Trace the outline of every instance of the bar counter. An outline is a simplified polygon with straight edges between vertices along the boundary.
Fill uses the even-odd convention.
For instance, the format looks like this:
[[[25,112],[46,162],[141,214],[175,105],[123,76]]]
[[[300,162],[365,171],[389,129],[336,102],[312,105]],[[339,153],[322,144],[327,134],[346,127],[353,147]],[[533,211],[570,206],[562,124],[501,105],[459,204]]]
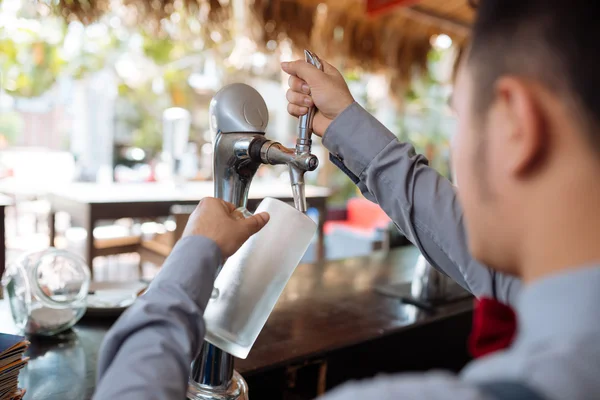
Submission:
[[[299,266],[295,272],[246,361],[236,359],[236,368],[248,381],[251,399],[309,399],[347,380],[368,377],[380,372],[394,372],[444,368],[456,371],[467,362],[466,339],[470,326],[472,302],[468,300],[441,307],[432,312],[422,311],[411,305],[404,305],[399,300],[376,293],[373,289],[376,285],[410,280],[419,252],[413,246],[386,252],[378,252],[368,256]],[[55,338],[33,338],[28,354],[31,358],[29,364],[21,373],[21,385],[27,389],[27,398],[33,400],[78,400],[91,398],[94,389],[98,349],[105,333],[116,320],[83,318],[73,329]],[[0,300],[0,331],[12,333],[16,332],[6,300]]]

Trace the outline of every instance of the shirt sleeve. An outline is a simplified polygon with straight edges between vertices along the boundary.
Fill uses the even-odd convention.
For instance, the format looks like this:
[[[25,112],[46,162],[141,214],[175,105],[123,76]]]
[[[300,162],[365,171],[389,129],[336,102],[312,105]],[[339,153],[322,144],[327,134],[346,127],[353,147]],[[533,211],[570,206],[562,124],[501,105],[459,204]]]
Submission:
[[[351,382],[344,384],[322,396],[319,400],[375,399],[380,400],[445,400],[450,399],[473,400],[491,400],[474,386],[459,379],[450,373],[442,372],[431,372],[426,374],[382,375],[369,380]]]
[[[405,236],[418,247],[426,259],[434,266],[453,279],[476,296],[490,296],[494,293],[499,301],[513,304],[521,282],[514,277],[498,273],[482,265],[472,258],[468,249],[462,211],[453,184],[428,165],[428,160],[422,155],[416,154],[414,147],[407,143],[400,143],[394,135],[357,103],[353,103],[334,120],[325,133],[322,144],[331,152],[330,159],[356,183],[365,197],[379,204]]]
[[[146,292],[122,315],[108,333],[100,349],[98,367],[97,388],[93,398],[97,400],[139,399],[152,399],[161,400],[185,398],[191,362],[199,352],[205,332],[203,313],[211,294],[217,269],[221,262],[221,251],[213,241],[201,236],[189,236],[179,241]]]

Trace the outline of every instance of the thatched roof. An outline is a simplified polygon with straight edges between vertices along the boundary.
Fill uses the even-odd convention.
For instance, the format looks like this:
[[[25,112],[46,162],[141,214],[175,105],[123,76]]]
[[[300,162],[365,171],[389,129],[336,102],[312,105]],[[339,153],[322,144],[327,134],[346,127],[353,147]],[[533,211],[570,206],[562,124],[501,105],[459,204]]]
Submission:
[[[162,33],[161,21],[168,19],[175,13],[185,13],[193,16],[208,28],[213,29],[220,29],[220,25],[226,24],[231,15],[231,5],[229,0],[107,0],[57,0],[53,2],[46,0],[38,0],[38,4],[44,8],[50,5],[55,14],[59,15],[69,22],[77,20],[87,25],[96,22],[113,7],[117,7],[126,24],[138,25],[148,31],[158,33]]]
[[[414,66],[423,66],[431,46],[430,39],[433,35],[445,33],[460,45],[466,41],[473,14],[467,0],[243,0],[252,12],[253,39],[269,50],[268,42],[289,38],[296,49],[310,48],[322,57],[340,62],[349,67],[360,66],[368,70],[386,69],[396,72],[398,78],[404,81],[408,80]],[[168,17],[175,11],[183,9],[197,16],[207,29],[222,29],[234,14],[230,8],[235,4],[240,4],[239,0],[121,0],[122,4],[134,9],[139,20],[160,26],[160,20]],[[59,0],[57,11],[69,19],[76,18],[84,22],[94,21],[106,12],[112,0]],[[399,5],[391,7],[383,7],[382,11],[375,13],[367,13],[367,3],[376,4],[394,3]]]
[[[325,58],[342,60],[346,66],[360,66],[368,70],[389,69],[397,72],[402,80],[408,80],[413,66],[423,66],[431,46],[430,39],[433,35],[445,33],[460,45],[467,39],[473,14],[467,0],[437,0],[407,1],[413,5],[392,7],[372,15],[368,15],[366,0],[254,0],[253,9],[260,25],[264,27],[259,38],[262,43],[288,36],[296,48],[309,48]],[[384,3],[388,0],[380,0],[379,3]]]

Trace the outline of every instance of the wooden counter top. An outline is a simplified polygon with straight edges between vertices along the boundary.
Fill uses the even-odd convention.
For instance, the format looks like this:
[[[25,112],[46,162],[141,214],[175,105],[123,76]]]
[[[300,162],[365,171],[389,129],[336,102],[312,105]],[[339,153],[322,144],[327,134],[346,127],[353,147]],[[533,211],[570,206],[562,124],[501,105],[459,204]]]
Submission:
[[[236,369],[245,376],[254,379],[276,369],[300,363],[357,345],[384,339],[419,326],[469,312],[472,302],[464,301],[438,309],[434,314],[426,313],[413,306],[401,304],[398,300],[380,295],[373,290],[374,285],[410,280],[419,252],[413,246],[386,253],[382,252],[363,257],[298,266],[247,360],[236,360]],[[95,385],[97,354],[102,339],[115,320],[83,319],[70,331],[57,338],[33,339],[28,353],[31,358],[28,366],[21,374],[22,385],[27,388],[27,399],[62,400],[91,398]],[[15,329],[6,299],[0,302],[0,327],[3,332],[14,333]]]

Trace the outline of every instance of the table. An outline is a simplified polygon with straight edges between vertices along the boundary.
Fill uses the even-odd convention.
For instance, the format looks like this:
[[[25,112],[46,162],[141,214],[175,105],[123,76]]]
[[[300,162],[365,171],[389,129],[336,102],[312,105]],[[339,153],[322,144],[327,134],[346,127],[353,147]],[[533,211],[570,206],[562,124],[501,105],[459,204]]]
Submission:
[[[421,311],[413,306],[401,304],[397,299],[382,296],[373,290],[374,285],[410,280],[419,252],[414,246],[388,252],[378,252],[366,257],[302,265],[297,268],[247,359],[236,361],[236,369],[247,379],[252,397],[279,400],[282,391],[301,390],[313,387],[312,392],[296,398],[313,398],[319,393],[343,381],[371,376],[378,371],[425,370],[432,368],[460,369],[468,359],[466,355],[466,337],[470,327],[472,301],[463,301],[442,307],[433,313]],[[114,319],[84,319],[71,331],[53,339],[33,339],[28,354],[31,358],[29,364],[21,374],[21,384],[27,388],[27,398],[31,400],[74,400],[89,399],[94,391],[97,356],[100,343]],[[0,302],[0,325],[5,332],[14,332],[6,300]],[[293,380],[296,389],[288,388]]]
[[[157,183],[117,184],[77,183],[58,188],[48,194],[51,209],[49,218],[50,236],[50,243],[54,244],[55,232],[55,214],[60,211],[66,212],[71,216],[72,222],[85,228],[88,233],[86,241],[86,261],[91,267],[93,258],[99,254],[94,247],[93,230],[99,220],[115,220],[121,218],[153,218],[170,216],[171,207],[178,205],[196,205],[202,198],[214,196],[213,182],[195,182],[182,185]],[[319,213],[317,259],[324,259],[324,227],[327,210],[327,199],[330,194],[330,189],[322,187],[306,186],[307,206],[316,208]],[[247,208],[252,209],[265,197],[272,197],[289,202],[293,201],[289,184],[276,182],[270,183],[254,182],[251,186]]]

